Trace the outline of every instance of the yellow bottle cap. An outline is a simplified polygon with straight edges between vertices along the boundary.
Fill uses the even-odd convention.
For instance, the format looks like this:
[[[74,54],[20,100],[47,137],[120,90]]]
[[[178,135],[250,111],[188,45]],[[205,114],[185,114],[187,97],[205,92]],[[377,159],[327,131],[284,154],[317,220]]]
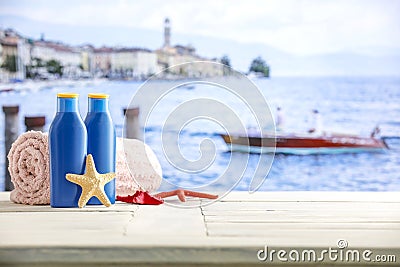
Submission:
[[[88,96],[90,98],[101,99],[105,99],[109,98],[109,95],[108,94],[98,93],[89,93]]]
[[[58,93],[57,96],[59,98],[78,98],[79,94],[75,93]]]

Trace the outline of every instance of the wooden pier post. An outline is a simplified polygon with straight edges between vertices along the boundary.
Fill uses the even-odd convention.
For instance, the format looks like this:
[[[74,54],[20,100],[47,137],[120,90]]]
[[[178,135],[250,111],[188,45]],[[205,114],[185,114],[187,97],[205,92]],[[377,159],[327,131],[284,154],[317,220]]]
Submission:
[[[5,191],[12,191],[14,188],[13,183],[12,185],[10,174],[8,170],[8,164],[9,164],[7,156],[11,147],[12,143],[18,138],[19,130],[19,120],[18,116],[19,110],[19,106],[3,106],[3,111],[5,115],[5,124],[4,128],[5,140]]]
[[[39,131],[43,132],[43,128],[45,124],[46,120],[45,121],[45,116],[25,116],[25,120],[24,120],[26,127],[26,131],[34,130],[35,131]]]
[[[125,116],[125,138],[134,139],[141,139],[140,129],[139,116],[139,107],[134,107],[136,108],[125,108],[124,107],[123,112]]]

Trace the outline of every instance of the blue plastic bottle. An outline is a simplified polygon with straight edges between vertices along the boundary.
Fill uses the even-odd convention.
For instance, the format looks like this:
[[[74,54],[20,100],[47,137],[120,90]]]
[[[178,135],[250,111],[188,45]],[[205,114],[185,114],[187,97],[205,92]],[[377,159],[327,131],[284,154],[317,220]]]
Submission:
[[[50,127],[49,134],[50,166],[50,203],[51,207],[77,207],[79,198],[81,194],[81,187],[65,179],[67,173],[84,174],[87,145],[87,134],[85,126],[79,113],[78,102],[78,94],[70,93],[59,93],[57,96],[57,113]]]
[[[109,96],[106,94],[95,94],[93,93],[88,95],[88,112],[85,119],[85,123],[88,135],[88,140],[87,153],[92,154],[96,168],[99,173],[104,173],[115,172],[116,150],[116,136],[114,127],[109,110],[108,101]],[[105,192],[112,204],[115,204],[115,179],[105,185]],[[92,197],[87,204],[102,204],[96,197]]]

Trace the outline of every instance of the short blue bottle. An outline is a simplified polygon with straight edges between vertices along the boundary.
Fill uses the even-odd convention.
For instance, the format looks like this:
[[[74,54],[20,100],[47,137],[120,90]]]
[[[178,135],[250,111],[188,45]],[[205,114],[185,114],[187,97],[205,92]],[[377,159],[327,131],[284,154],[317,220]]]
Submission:
[[[92,93],[88,95],[88,112],[84,122],[85,122],[88,135],[88,140],[87,153],[92,154],[96,168],[99,173],[104,173],[115,172],[116,152],[116,134],[109,110],[109,95],[96,93]],[[105,185],[104,190],[110,201],[113,205],[115,202],[115,179]],[[96,197],[92,197],[87,204],[100,205],[101,203]]]
[[[72,93],[59,93],[57,96],[57,113],[50,127],[49,134],[50,168],[50,203],[51,207],[77,207],[79,198],[81,194],[81,187],[65,179],[67,173],[80,174],[84,173],[87,148],[87,134],[85,126],[79,113],[78,102],[78,94]]]

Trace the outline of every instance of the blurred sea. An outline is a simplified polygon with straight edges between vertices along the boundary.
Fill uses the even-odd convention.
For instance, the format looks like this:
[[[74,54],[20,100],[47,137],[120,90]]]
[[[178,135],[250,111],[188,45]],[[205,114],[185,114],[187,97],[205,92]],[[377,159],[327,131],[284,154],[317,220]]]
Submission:
[[[332,131],[359,134],[367,137],[378,123],[391,149],[383,153],[371,153],[303,156],[291,155],[276,155],[271,170],[260,190],[265,191],[290,190],[380,191],[391,191],[400,190],[400,78],[386,77],[355,77],[291,78],[275,77],[271,79],[262,79],[254,80],[269,103],[273,114],[279,105],[285,113],[285,130],[289,132],[305,132],[309,126],[307,120],[312,109],[318,109],[322,115],[325,129]],[[157,114],[164,114],[184,101],[195,98],[199,95],[228,101],[230,106],[243,116],[243,120],[247,127],[252,127],[254,122],[242,106],[240,100],[226,97],[217,88],[203,85],[179,88],[164,98],[154,111],[145,130],[145,141],[159,156],[165,179],[181,186],[193,187],[210,182],[224,172],[231,156],[224,142],[216,133],[224,130],[210,121],[199,121],[187,125],[179,135],[179,143],[182,154],[191,161],[199,157],[199,145],[203,139],[210,138],[214,142],[216,149],[216,157],[210,168],[203,172],[187,174],[172,166],[162,155],[163,151],[158,138],[161,132],[163,122],[157,118]],[[20,133],[26,129],[23,123],[24,116],[45,115],[47,120],[45,129],[48,130],[56,111],[56,93],[70,91],[81,93],[80,108],[82,118],[86,116],[87,105],[85,96],[90,92],[102,92],[110,94],[110,103],[111,115],[116,126],[117,135],[121,136],[123,124],[123,108],[129,105],[130,100],[142,82],[123,82],[107,81],[100,83],[83,82],[72,85],[49,86],[39,91],[5,92],[0,93],[0,105],[20,104]],[[4,115],[1,111],[0,121],[0,190],[4,190]],[[248,170],[256,169],[259,155],[249,154],[233,153],[236,157],[248,160]],[[247,190],[249,181],[252,177],[252,171],[246,171],[241,182],[236,186],[235,190]],[[193,110],[205,107],[193,106]]]

